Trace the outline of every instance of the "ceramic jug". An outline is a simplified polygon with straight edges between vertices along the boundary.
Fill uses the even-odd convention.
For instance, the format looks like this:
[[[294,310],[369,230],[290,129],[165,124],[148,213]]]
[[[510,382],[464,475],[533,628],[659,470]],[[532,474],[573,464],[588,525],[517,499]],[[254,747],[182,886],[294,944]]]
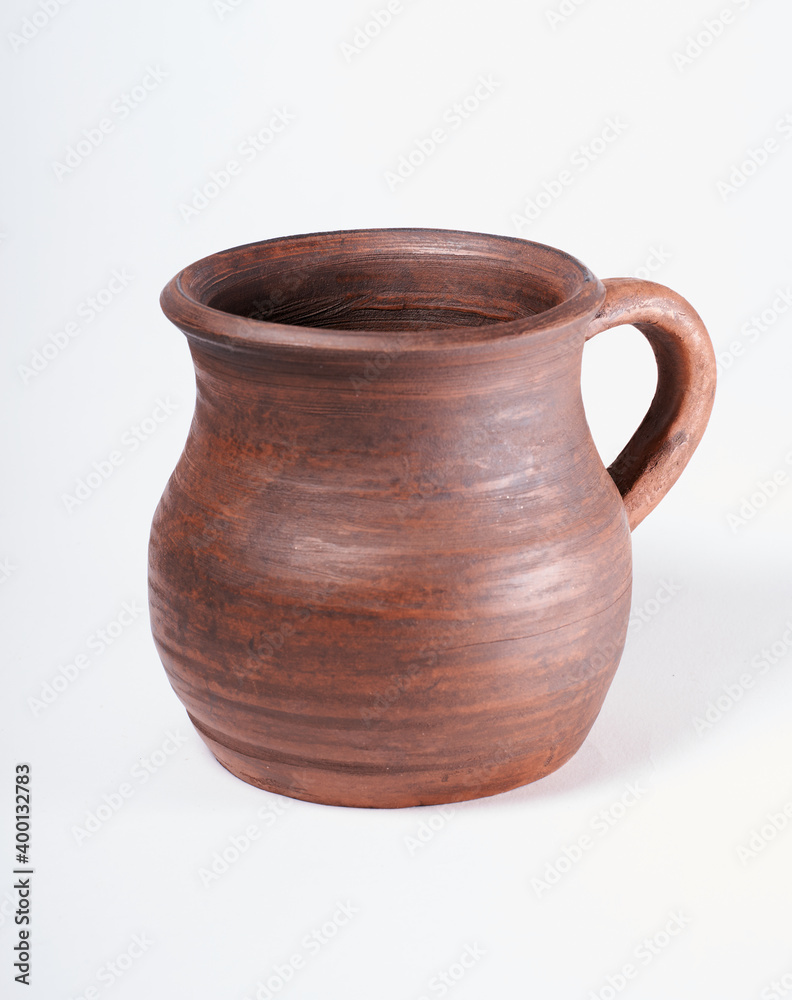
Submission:
[[[154,516],[148,561],[152,634],[169,679],[198,732],[222,765],[245,781],[284,795],[331,804],[388,807],[451,802],[501,792],[548,775],[576,753],[598,715],[622,653],[631,605],[631,530],[652,510],[681,473],[701,438],[711,410],[715,383],[714,353],[702,321],[687,301],[662,285],[635,279],[598,280],[585,265],[563,251],[521,239],[428,229],[383,229],[310,234],[255,243],[214,254],[183,269],[162,291],[162,310],[187,338],[197,378],[195,411],[186,444]],[[634,324],[648,339],[656,356],[659,384],[646,416],[617,460],[606,470],[593,443],[580,394],[581,357],[586,340],[618,324]]]

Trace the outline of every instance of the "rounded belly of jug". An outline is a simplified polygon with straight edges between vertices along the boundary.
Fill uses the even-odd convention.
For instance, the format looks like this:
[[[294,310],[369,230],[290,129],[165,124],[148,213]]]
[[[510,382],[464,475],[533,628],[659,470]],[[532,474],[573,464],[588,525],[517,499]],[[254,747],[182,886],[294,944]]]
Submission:
[[[543,777],[568,760],[580,746],[598,714],[623,650],[629,614],[631,581],[630,538],[619,495],[603,468],[599,480],[569,503],[544,504],[533,495],[481,499],[442,491],[401,500],[363,495],[321,495],[285,482],[268,492],[240,489],[231,498],[192,481],[184,470],[172,478],[155,515],[150,548],[150,605],[154,638],[171,683],[203,739],[226,769],[253,784],[291,797],[352,806],[405,806],[456,801],[500,792]]]

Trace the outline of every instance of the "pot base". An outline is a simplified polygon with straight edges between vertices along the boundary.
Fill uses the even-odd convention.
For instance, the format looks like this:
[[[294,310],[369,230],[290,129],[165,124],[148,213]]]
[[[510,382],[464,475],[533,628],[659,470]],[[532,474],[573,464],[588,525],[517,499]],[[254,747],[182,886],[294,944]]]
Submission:
[[[313,761],[289,759],[284,755],[254,756],[220,742],[211,735],[204,726],[188,713],[196,730],[220,764],[235,776],[250,784],[276,794],[321,804],[365,808],[398,808],[446,804],[496,795],[531,783],[552,773],[574,756],[586,737],[590,728],[565,740],[563,746],[526,757],[507,761],[480,762],[455,770],[433,766],[398,771],[357,764],[322,766]]]

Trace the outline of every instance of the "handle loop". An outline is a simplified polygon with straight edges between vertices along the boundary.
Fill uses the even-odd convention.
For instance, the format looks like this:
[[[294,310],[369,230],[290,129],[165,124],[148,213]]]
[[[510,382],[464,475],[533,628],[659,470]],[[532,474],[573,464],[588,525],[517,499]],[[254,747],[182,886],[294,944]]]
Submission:
[[[680,476],[700,441],[712,410],[716,380],[716,362],[713,347],[701,318],[684,298],[670,289],[656,283],[632,278],[616,278],[603,281],[607,297],[589,325],[586,341],[603,331],[622,324],[633,324],[647,339],[652,347],[658,367],[657,388],[650,407],[635,433],[608,470],[622,496],[631,531],[650,513]]]

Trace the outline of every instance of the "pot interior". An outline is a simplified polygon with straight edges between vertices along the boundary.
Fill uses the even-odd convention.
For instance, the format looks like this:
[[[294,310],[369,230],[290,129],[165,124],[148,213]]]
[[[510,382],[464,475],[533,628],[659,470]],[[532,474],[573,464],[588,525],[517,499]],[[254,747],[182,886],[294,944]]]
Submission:
[[[562,265],[572,258],[536,244],[500,237],[476,237],[482,245],[463,247],[453,243],[446,249],[434,245],[424,246],[398,236],[383,242],[382,234],[401,232],[383,230],[344,234],[322,234],[324,243],[304,236],[252,245],[235,268],[227,269],[205,288],[202,304],[230,314],[268,322],[303,327],[394,332],[483,326],[528,318],[561,304],[581,286],[578,268],[548,265],[547,252],[560,256]],[[346,236],[340,243],[327,237]]]

